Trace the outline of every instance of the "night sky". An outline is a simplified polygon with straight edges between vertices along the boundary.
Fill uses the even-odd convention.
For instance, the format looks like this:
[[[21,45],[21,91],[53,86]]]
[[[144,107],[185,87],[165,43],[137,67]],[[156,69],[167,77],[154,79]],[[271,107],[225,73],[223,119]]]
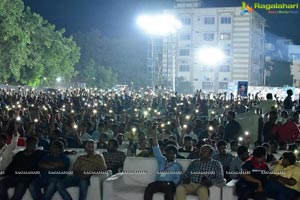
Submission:
[[[50,22],[54,24],[59,28],[65,28],[68,35],[78,31],[85,31],[93,29],[99,29],[105,36],[112,37],[142,36],[142,32],[137,26],[135,21],[137,16],[143,13],[160,13],[160,10],[168,8],[172,8],[172,0],[23,0],[26,5],[31,7],[32,11],[38,13]],[[300,44],[300,7],[298,14],[282,14],[272,15],[263,10],[256,10],[267,19],[267,31],[279,36],[285,37],[289,39],[293,39],[296,44]],[[202,5],[205,7],[236,6],[241,6],[241,0],[204,0]],[[296,3],[298,0],[280,0],[250,0],[245,1],[251,5],[255,3]]]

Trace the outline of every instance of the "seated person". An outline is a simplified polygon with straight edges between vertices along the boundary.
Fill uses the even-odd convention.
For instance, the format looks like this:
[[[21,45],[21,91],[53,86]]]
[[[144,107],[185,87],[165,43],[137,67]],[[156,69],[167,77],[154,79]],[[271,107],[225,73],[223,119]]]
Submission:
[[[241,169],[242,163],[248,159],[249,157],[249,152],[247,147],[245,146],[239,146],[237,150],[237,152],[238,156],[234,158],[230,164],[229,169],[229,178],[232,179],[238,179],[240,176]]]
[[[187,170],[184,174],[183,179],[183,184],[179,185],[176,190],[176,200],[185,200],[187,195],[196,193],[199,200],[208,200],[209,196],[208,188],[212,185],[217,184],[224,184],[223,171],[222,166],[220,162],[211,158],[213,153],[213,148],[209,145],[203,145],[200,150],[200,159],[196,159],[191,162]]]
[[[144,195],[144,200],[152,200],[154,193],[158,192],[162,192],[165,196],[165,200],[173,200],[176,187],[180,182],[181,172],[182,174],[182,168],[180,164],[176,162],[175,157],[176,159],[177,149],[176,147],[172,145],[168,145],[166,149],[166,156],[163,156],[158,144],[157,139],[156,129],[155,128],[152,132],[153,140],[153,144],[152,148],[156,158],[158,162],[158,172],[156,177],[156,181],[149,184],[146,189]]]
[[[197,149],[193,152],[191,152],[187,158],[188,159],[196,159],[200,158],[200,151],[201,147],[206,143],[202,140],[201,140],[197,143],[196,147]]]
[[[232,154],[226,152],[226,148],[227,144],[226,141],[222,140],[219,140],[217,143],[217,147],[218,153],[213,156],[212,158],[220,162],[222,165],[223,167],[224,177],[224,179],[225,177],[228,182],[230,179],[227,173],[225,172],[229,171],[229,167],[234,157]]]
[[[64,146],[61,141],[57,140],[52,143],[50,147],[50,153],[42,157],[39,163],[39,167],[41,170],[40,176],[31,183],[29,187],[31,195],[34,200],[51,200],[52,197],[56,190],[56,186],[57,182],[65,177],[67,173],[66,173],[69,167],[70,161],[69,157],[64,154]],[[44,194],[42,194],[41,190],[42,186],[44,189]]]
[[[230,143],[230,148],[231,152],[237,152],[237,150],[239,146],[238,141],[234,140],[233,139]]]
[[[85,147],[86,155],[79,156],[76,160],[73,166],[73,175],[67,177],[60,181],[56,184],[56,187],[61,196],[63,200],[72,200],[71,196],[70,195],[66,189],[69,187],[74,186],[78,186],[79,188],[79,200],[84,200],[86,199],[89,183],[90,178],[93,173],[101,172],[101,171],[105,172],[107,168],[103,156],[96,153],[96,149],[97,145],[95,141],[91,140],[87,140]]]
[[[284,152],[282,156],[282,158],[281,163],[278,163],[273,170],[273,173],[271,174],[270,175],[266,185],[266,190],[267,194],[279,200],[291,199],[292,200],[297,199],[297,194],[300,190],[300,167],[296,166],[295,164],[296,158],[293,152]]]
[[[184,138],[184,142],[183,147],[179,149],[179,152],[192,152],[194,151],[193,142],[193,138],[190,136],[185,136]]]
[[[261,146],[265,147],[267,153],[267,157],[265,162],[268,163],[275,161],[276,161],[276,159],[272,153],[271,154],[271,149],[269,144],[267,143],[263,143],[263,145]]]
[[[265,172],[269,171],[268,167],[265,162],[266,156],[267,153],[265,148],[261,146],[259,146],[254,149],[253,154],[253,155],[242,164],[242,172],[238,181],[236,184],[236,192],[238,196],[238,200],[244,200],[250,198],[254,198],[254,200],[257,200],[266,199],[266,196],[264,192],[267,178],[267,173]]]
[[[124,152],[116,150],[118,149],[118,141],[115,139],[110,139],[107,146],[107,152],[103,152],[104,159],[107,166],[107,170],[112,170],[113,174],[114,174],[118,173],[119,169],[123,168],[124,163],[126,156]]]
[[[35,174],[17,174],[17,172],[25,171],[30,172],[38,172],[39,168],[38,167],[38,163],[41,158],[46,152],[37,149],[38,141],[38,137],[29,137],[26,141],[26,149],[17,153],[14,157],[12,161],[6,169],[5,174],[6,172],[6,177],[0,181],[0,200],[9,200],[8,193],[8,189],[14,187],[15,187],[14,193],[12,199],[21,200],[27,189],[32,181],[37,178],[39,173]]]
[[[282,140],[279,144],[279,150],[285,150],[286,151],[288,147],[288,146],[287,142],[283,141]]]
[[[277,142],[273,141],[270,141],[269,143],[270,149],[270,153],[273,154],[277,154],[278,153],[277,150],[278,150],[278,146]]]

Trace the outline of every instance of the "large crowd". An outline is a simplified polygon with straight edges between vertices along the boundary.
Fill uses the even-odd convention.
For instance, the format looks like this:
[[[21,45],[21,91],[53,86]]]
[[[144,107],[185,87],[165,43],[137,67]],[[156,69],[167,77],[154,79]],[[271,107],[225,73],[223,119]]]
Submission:
[[[300,190],[300,172],[297,161],[299,157],[299,115],[300,107],[298,101],[293,101],[293,91],[288,89],[286,98],[281,100],[269,92],[264,99],[255,95],[241,96],[230,94],[228,99],[227,93],[207,94],[201,90],[192,95],[183,95],[168,91],[161,91],[156,94],[146,89],[135,91],[115,91],[111,90],[70,88],[66,90],[50,89],[46,90],[26,89],[20,87],[16,89],[0,89],[0,131],[0,168],[1,172],[0,189],[0,200],[8,200],[7,188],[16,187],[12,199],[21,199],[28,187],[34,200],[50,199],[57,190],[63,199],[72,199],[65,188],[78,184],[80,191],[79,199],[86,199],[88,185],[91,174],[86,172],[111,170],[113,174],[121,172],[126,156],[147,157],[157,157],[159,172],[167,172],[157,174],[156,181],[150,184],[145,191],[145,199],[151,199],[155,192],[164,192],[167,200],[173,199],[175,194],[177,200],[183,200],[189,194],[197,194],[200,200],[209,198],[208,187],[237,179],[236,190],[240,200],[251,198],[265,200],[267,195],[279,199],[296,199]],[[244,115],[255,116],[256,125],[249,134],[236,118]],[[68,155],[76,154],[80,148],[85,149],[86,154],[78,157],[73,166],[73,175],[59,174],[50,172],[67,171],[70,164]],[[175,159],[194,159],[185,174],[173,173],[183,170]],[[96,149],[107,149],[101,154],[97,154]],[[17,149],[22,146],[26,149],[16,153]],[[43,187],[48,188],[42,193]]]

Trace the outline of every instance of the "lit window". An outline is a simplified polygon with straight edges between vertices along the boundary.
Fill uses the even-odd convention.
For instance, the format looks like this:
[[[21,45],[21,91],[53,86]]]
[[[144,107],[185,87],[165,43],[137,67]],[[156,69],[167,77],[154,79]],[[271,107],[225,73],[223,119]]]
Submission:
[[[231,40],[231,33],[220,33],[220,40]]]

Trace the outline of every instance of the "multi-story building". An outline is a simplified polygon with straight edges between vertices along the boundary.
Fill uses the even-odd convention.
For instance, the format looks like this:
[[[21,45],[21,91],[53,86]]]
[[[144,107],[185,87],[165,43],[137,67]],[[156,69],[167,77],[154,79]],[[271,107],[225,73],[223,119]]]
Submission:
[[[264,77],[264,35],[265,19],[255,12],[250,12],[245,15],[241,15],[241,7],[222,7],[206,8],[200,7],[200,1],[196,0],[177,0],[174,9],[165,10],[165,13],[172,14],[181,20],[182,28],[176,32],[176,34],[170,35],[164,39],[164,42],[170,45],[164,45],[162,68],[163,76],[167,80],[169,87],[174,80],[173,76],[192,82],[195,89],[200,89],[214,91],[226,89],[230,82],[236,83],[239,81],[248,81],[250,85],[256,86],[263,85]],[[199,48],[214,47],[221,49],[225,55],[225,59],[220,63],[215,66],[204,65],[199,59],[198,53]]]
[[[300,46],[298,45],[289,45],[289,51],[288,51],[290,59],[291,65],[291,74],[293,78],[293,86],[299,88],[300,86]]]

